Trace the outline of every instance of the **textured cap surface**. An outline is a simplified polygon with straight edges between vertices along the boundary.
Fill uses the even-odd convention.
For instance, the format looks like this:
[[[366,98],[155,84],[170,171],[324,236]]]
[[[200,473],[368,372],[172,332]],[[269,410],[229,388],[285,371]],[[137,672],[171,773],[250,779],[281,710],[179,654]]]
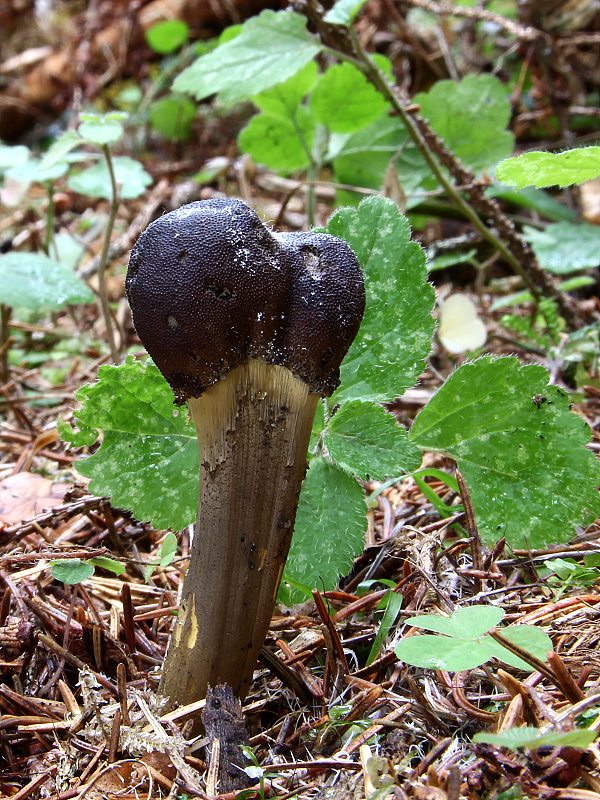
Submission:
[[[354,253],[345,242],[327,234],[301,233],[272,233],[246,204],[234,199],[212,199],[188,204],[155,220],[138,239],[131,256],[125,284],[137,333],[153,360],[169,382],[179,402],[200,393],[250,357],[286,367],[317,393],[328,396],[339,383],[339,366],[360,326],[365,300],[362,273]]]

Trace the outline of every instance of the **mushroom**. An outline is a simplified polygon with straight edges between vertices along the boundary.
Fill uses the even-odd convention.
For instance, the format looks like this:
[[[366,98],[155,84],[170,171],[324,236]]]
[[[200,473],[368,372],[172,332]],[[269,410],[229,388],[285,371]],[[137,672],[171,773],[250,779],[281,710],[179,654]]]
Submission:
[[[364,309],[364,285],[358,261],[346,242],[322,233],[274,233],[240,200],[218,198],[191,203],[159,218],[141,235],[132,252],[125,284],[137,333],[180,404],[187,402],[197,430],[200,455],[200,501],[189,566],[183,585],[181,610],[170,642],[161,677],[161,693],[183,705],[204,697],[208,684],[228,683],[239,698],[245,697],[273,612],[278,588],[290,544],[315,410],[320,396],[330,395],[339,383],[339,366],[358,330]]]

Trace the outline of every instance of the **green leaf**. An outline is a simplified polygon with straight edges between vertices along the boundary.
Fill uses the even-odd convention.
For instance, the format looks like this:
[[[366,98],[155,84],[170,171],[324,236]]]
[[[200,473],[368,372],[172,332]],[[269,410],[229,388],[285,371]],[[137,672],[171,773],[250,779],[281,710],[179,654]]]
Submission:
[[[324,16],[324,21],[331,24],[349,26],[368,0],[338,0],[333,6]]]
[[[141,520],[151,520],[155,527],[181,529],[194,520],[197,512],[199,463],[196,430],[187,418],[186,410],[175,407],[170,388],[156,367],[150,363],[144,364],[129,357],[121,366],[102,366],[98,373],[98,382],[82,387],[75,395],[81,406],[73,415],[85,433],[92,429],[103,432],[102,446],[91,456],[76,463],[78,471],[91,479],[90,491],[100,495],[110,495],[115,506],[129,509]]]
[[[584,223],[576,224],[565,222],[560,222],[555,224],[550,224],[542,231],[529,226],[525,226],[523,232],[524,237],[532,246],[536,256],[543,267],[554,274],[563,275],[580,270],[600,266],[600,230],[598,226]]]
[[[119,187],[120,198],[124,200],[138,198],[152,182],[152,178],[144,169],[141,163],[130,158],[121,156],[112,158],[116,181]],[[95,198],[111,199],[112,191],[109,172],[106,162],[103,160],[75,175],[70,176],[67,183],[72,190]]]
[[[317,120],[328,127],[331,131],[339,133],[350,133],[365,127],[379,118],[387,107],[387,103],[380,93],[369,83],[363,73],[350,63],[344,63],[329,68],[320,78],[311,95],[310,102],[311,108]]]
[[[42,183],[49,183],[63,176],[66,172],[68,168],[68,163],[61,161],[46,167],[41,159],[30,159],[29,161],[19,164],[10,168],[6,171],[5,176],[20,182],[25,183],[37,182]]]
[[[257,95],[252,101],[264,112],[253,117],[239,135],[239,148],[251,155],[254,161],[274,170],[284,173],[307,168],[310,163],[316,127],[316,123],[308,108],[302,105],[302,100],[310,90],[317,77],[317,68],[315,62],[310,62],[297,73],[286,81]]]
[[[541,367],[533,365],[521,366],[516,358],[483,357],[457,369],[417,417],[409,437],[422,448],[444,452],[455,458],[469,488],[480,532],[485,541],[492,545],[500,536],[507,536],[513,547],[540,547],[569,540],[575,526],[582,524],[600,510],[600,501],[594,487],[600,480],[600,469],[593,454],[584,447],[590,438],[590,431],[584,420],[570,411],[568,397],[560,387],[547,385],[548,373]]]
[[[467,263],[473,259],[476,255],[476,249],[471,249],[467,251],[456,251],[448,253],[445,253],[428,260],[428,271],[431,272],[448,268],[458,264],[462,264]]]
[[[348,572],[355,557],[363,550],[366,525],[366,506],[362,490],[356,481],[339,468],[317,456],[311,463],[302,488],[291,549],[285,569],[284,580],[323,590],[329,590],[335,587],[340,576]],[[297,602],[306,598],[301,591],[289,591],[290,602]]]
[[[333,416],[327,430],[326,445],[333,460],[345,470],[365,480],[372,479],[381,481],[418,468],[421,462],[421,451],[409,441],[406,429],[399,425],[393,416],[382,407],[368,402],[355,401],[343,405],[339,411]]]
[[[313,145],[316,126],[315,121],[308,108],[298,105],[293,116],[288,118],[265,113],[256,114],[239,134],[239,148],[250,155],[254,161],[283,174],[307,168],[311,161],[310,155]]]
[[[384,613],[365,664],[367,667],[377,658],[385,640],[387,638],[392,627],[396,622],[402,607],[403,596],[393,591],[388,591],[379,607],[383,609]]]
[[[435,614],[423,615],[406,619],[406,624],[423,629],[440,633],[462,640],[472,640],[486,633],[499,624],[504,617],[505,613],[501,608],[489,605],[474,605],[459,609],[448,617]]]
[[[535,626],[525,625],[513,625],[501,630],[502,636],[511,642],[543,662],[547,661],[548,653],[553,650],[553,644],[549,636],[541,629]],[[498,642],[490,637],[489,643],[493,655],[500,660],[517,668],[529,672],[533,671],[533,667]]]
[[[22,308],[37,313],[59,309],[68,304],[89,303],[93,301],[94,296],[87,286],[70,269],[40,253],[11,252],[0,256],[0,303],[15,308]]]
[[[383,402],[397,397],[414,384],[424,367],[425,360],[430,351],[434,324],[431,312],[434,302],[434,290],[428,283],[425,254],[418,244],[410,240],[410,226],[393,201],[380,197],[372,197],[363,201],[357,209],[339,209],[329,221],[328,232],[346,240],[353,249],[364,271],[366,291],[366,310],[359,333],[341,367],[341,385],[333,396],[332,403],[357,399]]]
[[[137,109],[143,98],[143,93],[140,87],[136,84],[132,82],[124,84],[122,89],[119,90],[117,95],[112,99],[116,107],[130,113]]]
[[[196,105],[188,98],[182,95],[171,94],[151,104],[150,109],[150,119],[152,127],[160,134],[172,140],[183,141],[189,139],[192,131],[192,124],[196,116]]]
[[[309,458],[316,453],[315,449],[319,441],[325,426],[324,411],[324,404],[322,398],[318,403],[312,427],[309,448]]]
[[[386,114],[367,127],[345,138],[332,154],[334,158],[333,165],[336,181],[340,183],[379,190],[382,186],[385,174],[392,158],[402,187],[407,195],[419,188],[430,175],[430,170],[400,122]],[[352,198],[347,192],[339,195],[347,202],[351,202]]]
[[[523,726],[508,729],[496,734],[480,732],[474,735],[473,740],[478,743],[489,744],[514,750],[522,748],[536,749],[544,746],[557,747],[570,747],[584,749],[590,746],[597,736],[597,731],[587,729],[564,732],[552,732],[544,734],[537,728],[530,726]]]
[[[50,570],[53,578],[63,583],[72,585],[80,583],[91,577],[94,573],[94,565],[89,561],[84,561],[76,559],[67,559],[50,562]]]
[[[145,33],[146,42],[154,51],[160,54],[167,54],[176,50],[180,47],[187,41],[189,34],[189,27],[184,21],[173,19],[159,21],[150,27]]]
[[[30,149],[24,145],[14,145],[14,146],[2,144],[0,142],[0,172],[10,168],[16,168],[26,163],[30,158]]]
[[[511,189],[500,183],[496,182],[487,188],[485,192],[486,196],[497,198],[509,203],[538,212],[543,217],[551,221],[558,222],[563,221],[578,222],[578,213],[573,209],[569,208],[546,192],[540,189],[529,187],[519,190]]]
[[[200,58],[178,76],[173,85],[174,90],[192,94],[198,101],[218,92],[224,103],[234,103],[254,95],[289,78],[315,57],[322,50],[319,41],[307,31],[305,18],[294,12],[265,10],[259,15],[251,18],[245,22],[239,35]]]
[[[123,124],[128,115],[123,112],[110,112],[103,115],[92,113],[81,113],[80,116],[81,123],[78,129],[80,136],[90,143],[101,146],[116,142],[124,134]]]
[[[126,572],[125,566],[121,562],[104,556],[98,556],[88,560],[88,563],[96,567],[102,568],[118,576]]]
[[[459,609],[450,616],[432,614],[409,618],[405,622],[411,626],[443,634],[439,636],[423,635],[403,638],[394,652],[400,659],[414,666],[460,671],[473,668],[482,664],[494,657],[517,668],[532,672],[531,666],[492,638],[487,632],[496,627],[503,618],[505,612],[497,606],[476,605]],[[533,626],[519,625],[502,629],[502,636],[542,660],[546,660],[547,654],[552,648],[552,642],[543,631]]]
[[[253,101],[262,112],[288,119],[292,118],[305,97],[309,93],[318,77],[318,70],[315,61],[310,61],[292,77],[253,97]]]
[[[461,671],[473,669],[488,661],[491,656],[487,642],[474,640],[468,641],[446,636],[439,636],[426,634],[412,636],[403,638],[394,649],[396,656],[405,663],[415,666],[430,669],[440,669],[452,671]]]
[[[526,303],[530,303],[534,302],[534,296],[528,291],[525,290],[520,292],[501,297],[494,301],[490,307],[490,311],[494,311],[509,306],[518,306]],[[565,292],[570,291],[588,286],[594,285],[596,282],[592,276],[580,275],[573,278],[562,281],[557,285],[560,290]]]
[[[169,532],[162,541],[159,553],[159,566],[169,566],[173,561],[177,551],[177,537],[171,532]]]
[[[48,149],[41,160],[40,165],[43,169],[49,169],[54,167],[59,164],[68,163],[68,157],[71,151],[83,143],[83,140],[77,131],[71,130],[67,130],[60,135],[52,144]]]
[[[74,271],[78,265],[85,251],[84,245],[77,239],[65,230],[54,235],[52,243],[52,250],[56,255],[58,262]]]
[[[158,557],[149,562],[144,569],[144,580],[148,582],[157,566],[167,566],[171,564],[176,554],[177,548],[177,537],[172,532],[168,532],[162,542],[158,553]]]
[[[91,428],[82,424],[78,428],[74,428],[69,422],[65,421],[62,417],[58,417],[57,422],[57,427],[58,433],[62,440],[66,442],[72,447],[79,447],[90,446],[96,443],[98,436],[98,432],[95,428]]]
[[[496,77],[488,74],[467,75],[460,83],[449,80],[437,81],[429,92],[417,94],[413,100],[421,106],[421,113],[429,121],[435,132],[445,140],[445,144],[468,166],[477,171],[482,171],[494,165],[513,151],[514,137],[507,129],[511,114],[511,107],[507,89]]]
[[[577,148],[561,153],[556,153],[533,151],[502,161],[497,167],[496,172],[497,178],[507,184],[520,188],[528,186],[534,186],[540,188],[553,186],[564,187],[585,182],[600,176],[600,145],[582,148]]]

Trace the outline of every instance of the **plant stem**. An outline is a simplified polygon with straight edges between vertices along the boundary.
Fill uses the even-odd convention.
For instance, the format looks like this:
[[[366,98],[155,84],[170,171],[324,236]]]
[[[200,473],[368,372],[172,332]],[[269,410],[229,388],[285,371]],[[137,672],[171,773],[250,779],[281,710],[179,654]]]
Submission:
[[[445,145],[425,119],[418,115],[416,106],[412,106],[407,98],[401,96],[399,88],[390,84],[387,77],[374,63],[363,48],[354,29],[327,25],[323,20],[320,5],[313,0],[295,0],[294,6],[312,22],[321,38],[327,52],[358,67],[372,84],[385,98],[402,121],[409,135],[447,195],[480,233],[523,280],[538,302],[544,292],[556,300],[564,317],[573,328],[578,322],[576,309],[555,284],[551,276],[540,267],[530,247],[519,235],[511,219],[505,215],[496,201],[486,196],[484,183],[478,180]],[[464,191],[469,201],[462,196]],[[491,224],[486,225],[484,218]]]
[[[313,162],[310,163],[307,174],[309,182],[307,190],[307,220],[309,229],[315,226],[316,219],[315,186],[315,182],[318,177],[318,166]]]
[[[405,102],[399,99],[396,88],[391,86],[386,77],[371,60],[361,46],[355,31],[351,28],[350,35],[360,60],[362,71],[370,81],[388,101],[402,121],[409,135],[447,195],[481,234],[503,257],[516,273],[520,275],[536,299],[539,300],[541,296],[539,288],[502,240],[485,224],[471,204],[466,201],[455,186],[422,134],[422,130],[427,123],[422,119],[423,126],[418,124],[413,113],[409,113]],[[467,183],[475,183],[475,176],[469,174]],[[431,129],[431,137],[441,142]]]
[[[118,357],[118,351],[116,346],[106,284],[106,270],[112,233],[119,205],[119,196],[111,154],[108,145],[102,145],[102,151],[106,161],[111,183],[111,200],[108,220],[97,272],[98,276],[98,290],[102,312],[107,333],[112,361],[116,361]]]
[[[4,304],[0,304],[0,382],[4,383],[8,382],[9,374],[8,353],[10,346],[9,325],[11,313],[11,308]]]
[[[53,237],[54,211],[54,207],[53,186],[52,182],[47,182],[47,193],[48,203],[46,215],[46,221],[45,236],[43,248],[47,256],[49,256]]]

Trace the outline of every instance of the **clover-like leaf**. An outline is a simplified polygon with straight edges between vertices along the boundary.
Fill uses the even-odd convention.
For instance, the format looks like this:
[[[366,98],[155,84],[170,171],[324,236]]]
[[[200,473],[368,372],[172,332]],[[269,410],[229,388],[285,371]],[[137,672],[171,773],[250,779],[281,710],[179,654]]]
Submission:
[[[114,111],[105,114],[87,113],[81,113],[80,118],[81,122],[78,129],[80,136],[87,141],[96,145],[101,146],[114,143],[122,136],[124,131],[123,124],[127,117],[127,113]]]
[[[119,194],[122,199],[134,199],[141,195],[152,182],[152,178],[143,167],[141,163],[125,156],[119,156],[112,159],[116,182],[119,188]],[[93,197],[108,199],[112,198],[112,188],[107,163],[103,160],[75,175],[71,175],[68,180],[69,187],[75,191]]]

